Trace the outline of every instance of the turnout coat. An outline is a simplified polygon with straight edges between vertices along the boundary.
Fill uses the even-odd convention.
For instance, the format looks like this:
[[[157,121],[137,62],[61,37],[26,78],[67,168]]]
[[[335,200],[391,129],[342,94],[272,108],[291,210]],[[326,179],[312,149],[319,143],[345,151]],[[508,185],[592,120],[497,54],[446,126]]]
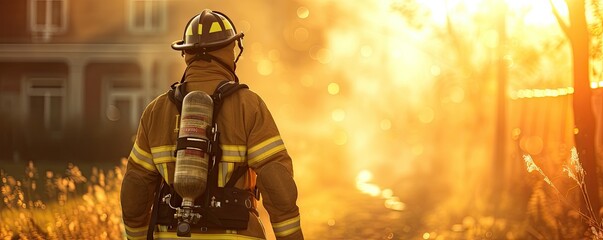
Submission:
[[[220,146],[224,154],[218,168],[218,186],[223,187],[229,179],[235,168],[246,163],[250,169],[236,182],[235,187],[245,190],[254,190],[257,184],[261,193],[263,205],[269,214],[271,223],[277,239],[303,239],[300,223],[299,209],[296,204],[297,189],[282,189],[271,187],[257,180],[267,163],[277,163],[283,166],[289,176],[293,176],[292,160],[288,154],[275,123],[264,101],[255,93],[248,89],[242,89],[224,99],[222,108],[217,117],[217,122],[220,133]],[[146,239],[156,192],[156,187],[162,179],[169,184],[173,183],[176,158],[174,156],[179,125],[179,113],[175,104],[169,100],[167,94],[162,94],[149,103],[141,117],[134,144],[128,159],[128,163],[121,192],[122,211],[127,239]],[[213,62],[196,61],[188,64],[185,79],[187,91],[200,90],[209,94],[213,93],[216,87],[221,81],[235,79],[231,72]],[[251,211],[247,230],[210,229],[202,232],[193,230],[190,239],[264,239],[265,235],[261,220]],[[176,230],[168,230],[162,226],[155,226],[154,239],[177,239]],[[254,198],[253,205],[258,204]]]

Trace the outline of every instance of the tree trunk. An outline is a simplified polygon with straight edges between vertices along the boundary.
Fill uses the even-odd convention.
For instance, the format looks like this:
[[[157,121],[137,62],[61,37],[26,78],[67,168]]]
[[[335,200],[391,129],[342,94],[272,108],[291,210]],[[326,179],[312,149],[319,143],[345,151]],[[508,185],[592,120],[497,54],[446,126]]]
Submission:
[[[594,212],[597,218],[600,206],[597,166],[597,161],[595,149],[595,121],[592,106],[592,91],[590,87],[589,70],[589,46],[590,40],[585,15],[585,0],[567,0],[570,22],[566,32],[570,40],[572,48],[574,89],[573,100],[574,119],[575,125],[578,131],[575,135],[575,144],[581,161],[586,172],[586,184]]]

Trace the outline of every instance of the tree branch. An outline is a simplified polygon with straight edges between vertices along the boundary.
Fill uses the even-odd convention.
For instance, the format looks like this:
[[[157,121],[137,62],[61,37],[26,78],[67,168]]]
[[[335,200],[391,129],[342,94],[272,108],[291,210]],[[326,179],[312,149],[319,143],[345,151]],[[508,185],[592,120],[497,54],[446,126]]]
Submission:
[[[569,25],[565,23],[556,7],[555,6],[553,2],[553,0],[549,0],[550,6],[551,4],[552,11],[560,27],[565,34],[570,40],[572,37],[570,33],[570,26],[567,26]]]

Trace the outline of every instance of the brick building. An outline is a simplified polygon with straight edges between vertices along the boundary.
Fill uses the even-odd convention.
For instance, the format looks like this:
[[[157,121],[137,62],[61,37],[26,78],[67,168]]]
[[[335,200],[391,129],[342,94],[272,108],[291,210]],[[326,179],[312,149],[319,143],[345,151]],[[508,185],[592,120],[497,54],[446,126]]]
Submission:
[[[0,21],[4,24],[0,29],[0,160],[19,162],[30,160],[73,160],[98,161],[117,160],[129,153],[140,115],[147,103],[166,90],[172,82],[179,80],[184,68],[181,56],[170,48],[170,43],[180,38],[185,24],[190,18],[204,8],[214,9],[220,7],[232,17],[243,11],[219,2],[202,5],[200,1],[188,0],[173,1],[159,0],[107,0],[103,1],[83,0],[26,0],[18,1],[0,0]],[[90,159],[76,159],[84,156]],[[219,3],[225,6],[214,6]]]

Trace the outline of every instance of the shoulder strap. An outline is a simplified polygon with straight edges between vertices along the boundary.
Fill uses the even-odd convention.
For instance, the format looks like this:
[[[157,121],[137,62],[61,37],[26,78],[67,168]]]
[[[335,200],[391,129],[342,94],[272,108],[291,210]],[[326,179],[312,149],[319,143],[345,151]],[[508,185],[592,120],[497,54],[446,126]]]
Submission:
[[[185,87],[184,83],[182,83],[174,82],[170,87],[170,89],[167,94],[169,99],[172,103],[176,105],[179,114],[181,114],[182,104],[183,99],[185,94],[181,94],[185,92]]]
[[[237,91],[244,88],[250,88],[245,84],[241,84],[237,82],[229,81],[226,80],[219,83],[214,92],[211,96],[214,103],[214,110],[213,117],[216,117],[218,112],[221,108],[223,100]],[[186,82],[174,82],[170,87],[170,89],[167,94],[169,99],[176,105],[179,113],[181,113],[183,97],[187,94],[185,86]]]
[[[237,91],[244,88],[250,88],[245,84],[241,84],[237,82],[224,80],[220,83],[216,88],[214,92],[211,96],[213,101],[214,101],[214,114],[213,119],[216,119],[215,118],[219,112],[222,106],[223,100]]]

